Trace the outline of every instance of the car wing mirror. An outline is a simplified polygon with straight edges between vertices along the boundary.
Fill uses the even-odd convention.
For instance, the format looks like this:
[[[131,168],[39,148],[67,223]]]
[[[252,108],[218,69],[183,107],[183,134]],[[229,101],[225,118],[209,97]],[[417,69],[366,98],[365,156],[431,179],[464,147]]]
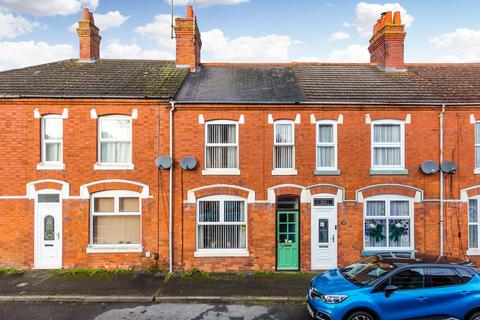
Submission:
[[[398,287],[393,285],[388,285],[390,286],[385,287],[385,296],[388,297],[396,291],[398,290]]]

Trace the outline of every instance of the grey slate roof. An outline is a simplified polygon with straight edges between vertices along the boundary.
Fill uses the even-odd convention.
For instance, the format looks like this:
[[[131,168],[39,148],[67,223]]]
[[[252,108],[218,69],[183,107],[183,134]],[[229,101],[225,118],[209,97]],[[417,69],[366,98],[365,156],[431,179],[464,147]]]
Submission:
[[[51,97],[128,97],[141,98],[145,97],[172,98],[189,72],[188,68],[177,68],[174,61],[138,60],[116,60],[102,59],[92,63],[81,63],[73,59],[13,70],[0,72],[0,96]]]
[[[180,101],[213,102],[279,102],[302,101],[304,97],[299,87],[293,72],[291,68],[285,67],[257,66],[204,66],[199,72],[190,74],[180,91],[176,100]]]

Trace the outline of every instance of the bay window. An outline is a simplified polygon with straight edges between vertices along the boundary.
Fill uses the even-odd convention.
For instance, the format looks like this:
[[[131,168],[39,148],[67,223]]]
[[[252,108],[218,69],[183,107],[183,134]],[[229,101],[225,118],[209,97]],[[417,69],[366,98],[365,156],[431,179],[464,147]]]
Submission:
[[[380,120],[372,122],[372,169],[386,170],[395,169],[404,169],[404,122],[396,120]]]
[[[216,173],[231,173],[239,170],[238,159],[238,122],[223,120],[221,121],[213,121],[206,123],[205,130],[205,168],[207,172]]]
[[[279,120],[274,123],[274,167],[273,174],[291,173],[295,173],[295,141],[294,122],[287,120]]]
[[[412,199],[402,196],[384,195],[386,196],[375,196],[367,199],[365,203],[364,212],[364,246],[365,250],[413,250],[414,246],[413,241],[413,203]]]
[[[98,161],[100,165],[107,166],[132,166],[132,121],[130,117],[126,116],[104,116],[99,118],[98,149]]]
[[[196,256],[233,256],[240,255],[238,256],[248,255],[247,248],[247,214],[246,203],[244,199],[233,196],[214,196],[203,198],[197,202],[197,249]]]

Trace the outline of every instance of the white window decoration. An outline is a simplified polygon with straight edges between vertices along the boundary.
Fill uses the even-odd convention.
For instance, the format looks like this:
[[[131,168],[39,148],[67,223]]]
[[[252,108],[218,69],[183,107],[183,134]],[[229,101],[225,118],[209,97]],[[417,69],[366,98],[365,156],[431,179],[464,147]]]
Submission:
[[[366,200],[364,210],[364,246],[365,250],[395,250],[404,249],[413,250],[414,247],[413,242],[414,229],[413,228],[413,200],[407,197],[390,195],[391,196],[375,196]]]
[[[228,253],[232,254],[246,252],[247,248],[247,210],[245,200],[239,197],[231,196],[214,196],[203,198],[197,202],[197,252],[208,252],[213,255],[220,255]]]
[[[473,199],[469,199],[468,216],[468,234],[469,244],[468,249],[480,249],[479,242],[479,238],[478,234],[479,228],[479,216],[478,212],[479,206],[479,198],[475,198]]]
[[[98,147],[98,162],[103,165],[127,165],[132,163],[132,122],[131,117],[125,116],[104,116],[99,118],[99,132],[98,136],[99,140]]]
[[[211,121],[205,124],[205,169],[209,170],[238,169],[238,123],[234,121],[220,120],[222,121]]]
[[[372,169],[404,169],[404,122],[396,120],[380,120],[372,123]]]
[[[41,160],[42,164],[47,165],[56,165],[63,164],[63,118],[59,115],[47,115],[42,117],[41,152]]]
[[[316,164],[317,170],[337,170],[337,126],[336,121],[324,120],[322,121],[318,121],[317,123],[316,156]]]
[[[480,170],[480,122],[476,122],[475,125],[475,168],[478,170]]]
[[[286,120],[279,120],[274,123],[274,170],[295,170],[295,143],[294,122]]]
[[[90,246],[109,247],[121,246],[126,248],[129,246],[139,246],[141,243],[141,200],[138,193],[130,191],[105,191],[92,194],[91,199]]]

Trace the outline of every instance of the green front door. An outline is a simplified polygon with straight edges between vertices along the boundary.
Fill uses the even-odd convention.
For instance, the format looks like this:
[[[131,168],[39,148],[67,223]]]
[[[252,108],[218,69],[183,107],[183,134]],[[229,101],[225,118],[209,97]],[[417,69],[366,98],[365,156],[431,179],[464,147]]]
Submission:
[[[279,211],[277,214],[277,270],[298,270],[299,268],[298,224],[298,211]]]

